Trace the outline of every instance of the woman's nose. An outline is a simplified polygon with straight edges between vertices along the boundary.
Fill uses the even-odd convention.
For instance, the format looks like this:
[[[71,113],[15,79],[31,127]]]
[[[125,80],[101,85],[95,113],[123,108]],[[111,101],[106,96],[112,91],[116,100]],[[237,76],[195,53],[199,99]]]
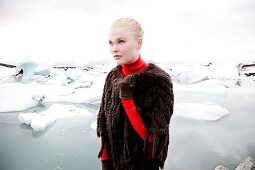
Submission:
[[[112,52],[116,53],[117,51],[118,53],[118,47],[115,45],[113,45],[112,48]]]

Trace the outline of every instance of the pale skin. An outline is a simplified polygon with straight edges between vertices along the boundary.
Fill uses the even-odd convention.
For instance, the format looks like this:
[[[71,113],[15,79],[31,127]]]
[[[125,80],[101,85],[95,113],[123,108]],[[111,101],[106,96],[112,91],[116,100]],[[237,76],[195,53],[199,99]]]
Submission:
[[[132,63],[137,60],[140,55],[140,52],[142,44],[142,38],[138,38],[134,36],[136,35],[128,28],[124,26],[119,26],[117,27],[112,27],[110,30],[109,37],[109,41],[110,49],[111,53],[118,65],[124,64],[128,64]]]

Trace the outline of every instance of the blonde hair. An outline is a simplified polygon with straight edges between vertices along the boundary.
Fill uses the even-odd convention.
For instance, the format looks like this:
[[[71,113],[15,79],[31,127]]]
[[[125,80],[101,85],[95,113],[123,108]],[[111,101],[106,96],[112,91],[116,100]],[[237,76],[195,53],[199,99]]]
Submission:
[[[124,26],[129,28],[134,34],[137,39],[141,38],[142,40],[144,33],[144,32],[139,22],[131,18],[121,18],[117,19],[112,25],[111,28],[115,27]]]

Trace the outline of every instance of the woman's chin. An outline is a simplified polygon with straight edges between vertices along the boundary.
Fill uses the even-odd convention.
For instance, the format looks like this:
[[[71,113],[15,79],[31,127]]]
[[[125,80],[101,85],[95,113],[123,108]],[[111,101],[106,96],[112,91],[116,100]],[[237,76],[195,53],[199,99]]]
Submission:
[[[124,62],[120,60],[116,60],[115,58],[115,60],[117,64],[118,65],[122,65],[123,63]]]

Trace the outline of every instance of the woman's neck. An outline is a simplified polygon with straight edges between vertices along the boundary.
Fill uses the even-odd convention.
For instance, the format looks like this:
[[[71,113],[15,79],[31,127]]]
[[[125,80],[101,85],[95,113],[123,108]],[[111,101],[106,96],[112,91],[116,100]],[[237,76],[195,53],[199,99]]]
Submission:
[[[144,71],[148,66],[148,64],[144,61],[142,60],[140,56],[139,56],[137,60],[132,63],[128,64],[122,64],[122,75],[125,76],[136,73]]]

